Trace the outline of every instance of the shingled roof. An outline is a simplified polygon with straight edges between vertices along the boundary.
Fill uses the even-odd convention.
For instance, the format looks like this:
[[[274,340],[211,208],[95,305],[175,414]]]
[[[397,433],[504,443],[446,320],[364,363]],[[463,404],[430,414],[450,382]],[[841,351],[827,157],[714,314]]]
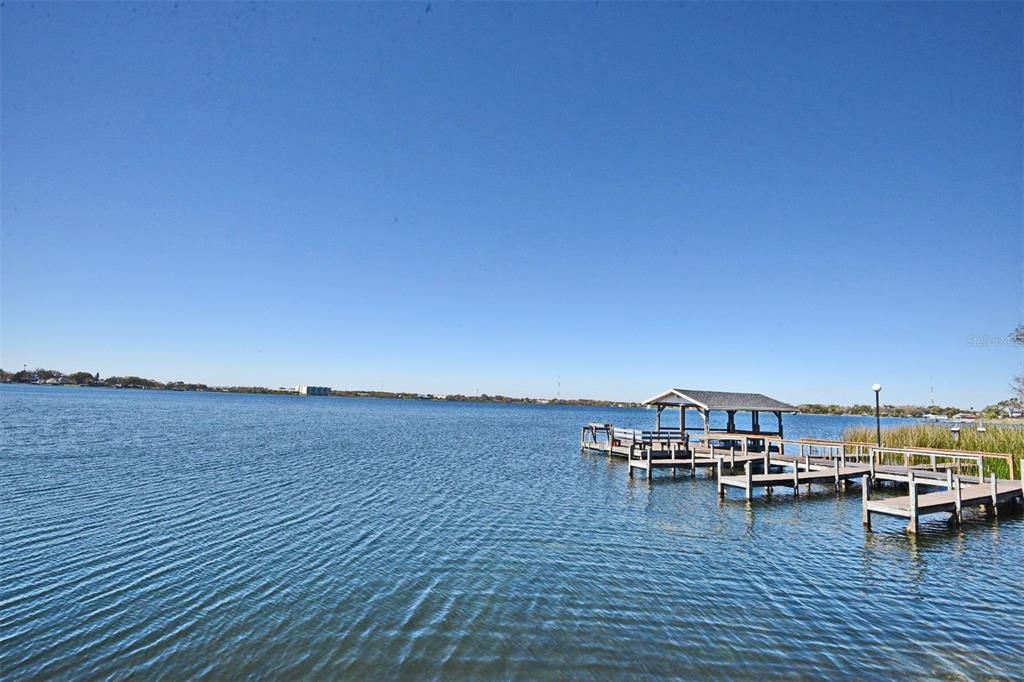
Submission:
[[[645,401],[643,405],[653,405],[692,406],[706,410],[798,412],[794,406],[758,393],[742,393],[672,388]]]

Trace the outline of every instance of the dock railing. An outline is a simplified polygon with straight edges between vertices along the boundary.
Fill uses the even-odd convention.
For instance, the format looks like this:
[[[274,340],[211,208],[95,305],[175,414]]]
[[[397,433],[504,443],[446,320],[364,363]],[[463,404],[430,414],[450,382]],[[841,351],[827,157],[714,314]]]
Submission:
[[[580,446],[610,442],[617,446],[628,446],[632,444],[640,446],[655,443],[677,443],[685,439],[686,435],[677,428],[663,428],[659,430],[646,430],[618,427],[611,424],[590,423],[581,428]]]
[[[960,475],[972,475],[980,481],[986,480],[987,474],[998,473],[1011,480],[1016,479],[1014,457],[1008,454],[948,449],[871,447],[873,463],[877,465],[894,465],[918,469],[927,469],[935,471],[951,468]]]
[[[989,473],[996,473],[1002,477],[1011,480],[1018,478],[1017,468],[1014,456],[1010,454],[963,450],[948,448],[893,447],[878,447],[874,444],[848,441],[833,441],[822,439],[805,439],[800,440],[801,445],[800,456],[804,455],[806,446],[811,456],[836,456],[840,453],[845,454],[845,459],[865,463],[870,456],[877,465],[887,464],[918,468],[930,468],[935,469],[944,465],[956,464],[961,469],[963,464],[972,464],[972,474],[982,479]],[[979,458],[981,462],[981,470],[979,474],[978,466]]]
[[[837,441],[824,439],[802,438],[799,442],[799,453],[802,457],[806,453],[812,456],[825,456],[866,463],[870,455],[870,449],[875,445],[866,443],[849,441]]]
[[[844,465],[848,462],[862,464],[872,463],[877,466],[896,465],[911,468],[936,470],[951,468],[959,475],[970,475],[982,480],[992,473],[1003,479],[1016,480],[1019,474],[1016,457],[1010,454],[960,450],[951,448],[879,447],[872,443],[808,438],[793,440],[769,435],[742,433],[713,432],[692,434],[692,441],[703,441],[712,457],[732,451],[745,455],[750,451],[762,451],[747,447],[747,439],[762,441],[764,450],[782,455],[795,455],[804,458],[837,459]],[[581,446],[592,444],[609,448],[615,446],[643,449],[657,444],[666,451],[682,446],[690,429],[682,430],[674,426],[656,430],[625,429],[608,424],[592,424],[584,425],[581,435]],[[713,441],[732,441],[738,444],[735,450],[726,445],[714,445]]]
[[[611,438],[611,432],[614,427],[610,424],[590,423],[581,428],[580,444],[581,448],[600,445],[600,444],[610,442]],[[600,436],[605,436],[603,441]]]

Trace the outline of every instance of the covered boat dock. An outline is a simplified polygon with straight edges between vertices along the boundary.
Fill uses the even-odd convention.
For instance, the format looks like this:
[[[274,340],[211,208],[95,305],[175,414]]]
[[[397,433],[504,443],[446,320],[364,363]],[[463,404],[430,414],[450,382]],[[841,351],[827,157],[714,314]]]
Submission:
[[[708,454],[715,450],[734,449],[745,457],[750,453],[766,451],[772,447],[768,441],[781,441],[784,437],[783,414],[798,412],[794,406],[759,393],[743,393],[672,388],[644,401],[641,405],[656,410],[654,428],[650,430],[616,428],[612,425],[591,423],[583,427],[581,434],[581,448],[630,458],[640,450],[650,458],[676,459],[679,455]],[[686,420],[689,409],[700,416],[700,426],[687,426]],[[666,425],[664,416],[667,411],[678,415],[678,425]],[[743,429],[738,425],[737,414],[749,413],[749,421]],[[717,427],[712,425],[714,414],[725,415],[724,424]],[[773,423],[762,424],[762,416],[766,412],[774,416]]]
[[[632,479],[635,470],[643,473],[645,478],[653,481],[655,470],[686,471],[692,476],[702,467],[717,479],[719,497],[724,499],[727,489],[740,489],[749,501],[757,489],[791,488],[798,496],[801,486],[824,485],[838,489],[853,480],[863,485],[864,526],[870,528],[872,514],[908,518],[908,530],[917,533],[919,516],[948,511],[959,522],[963,508],[982,505],[992,514],[1009,503],[1024,507],[1024,480],[1015,480],[1014,456],[1002,453],[972,452],[945,449],[880,447],[873,443],[815,439],[785,440],[783,415],[798,412],[794,406],[758,393],[741,393],[672,388],[642,402],[645,407],[656,410],[653,430],[617,427],[611,424],[591,423],[581,428],[580,449],[626,459],[626,474]],[[871,488],[884,483],[908,486],[909,496],[871,499]],[[1000,480],[985,468],[999,465],[1008,471],[1010,480]],[[686,426],[687,410],[694,410],[701,418],[698,426]],[[678,426],[663,424],[665,411],[678,414]],[[918,487],[940,488],[939,492],[918,493]],[[762,424],[763,413],[773,414],[773,423]]]
[[[686,411],[692,409],[701,417],[705,437],[717,433],[735,435],[784,437],[783,414],[798,412],[794,406],[759,393],[744,393],[672,388],[646,400],[641,404],[656,408],[655,431],[662,431],[662,414],[667,410],[677,411],[681,430],[695,430],[686,428]],[[737,429],[736,420],[737,413],[750,413],[750,428],[745,430]],[[711,416],[715,411],[726,415],[726,426],[721,429],[713,429]],[[775,418],[775,430],[766,430],[761,425],[761,413],[771,413]]]

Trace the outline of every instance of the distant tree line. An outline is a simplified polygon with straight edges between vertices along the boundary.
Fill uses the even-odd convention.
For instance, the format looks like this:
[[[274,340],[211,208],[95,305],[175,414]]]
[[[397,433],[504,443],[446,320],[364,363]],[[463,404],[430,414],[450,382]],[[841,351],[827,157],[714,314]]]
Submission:
[[[377,398],[411,400],[437,400],[461,402],[474,402],[516,404],[539,404],[595,406],[608,406],[635,407],[640,404],[633,402],[600,400],[592,399],[542,399],[526,397],[515,397],[500,395],[490,395],[485,393],[477,395],[453,394],[438,395],[407,392],[394,392],[370,390],[331,390],[331,396]]]
[[[906,417],[911,418],[922,417],[926,414],[940,415],[949,417],[967,410],[956,407],[901,405],[881,405],[879,411],[881,416],[890,417]],[[801,413],[833,415],[875,416],[875,405],[859,404],[848,406],[833,404],[802,404],[797,406]]]
[[[276,389],[254,386],[211,387],[203,383],[176,381],[165,382],[132,375],[101,378],[99,374],[82,371],[67,373],[53,369],[37,368],[10,372],[0,369],[0,383],[43,383],[85,386],[104,386],[118,388],[182,391],[210,391],[259,394],[287,394],[295,392],[289,389]],[[331,390],[331,396],[401,399],[435,400],[513,404],[535,404],[636,407],[636,402],[587,399],[542,399],[483,394],[472,396],[461,394],[436,395],[407,392],[344,390]],[[928,414],[950,417],[966,411],[959,407],[945,406],[883,405],[880,409],[881,416],[918,418]],[[1024,408],[1024,374],[1014,378],[1011,384],[1012,397],[985,408],[978,413],[982,417],[992,419],[1012,414]],[[801,413],[829,415],[874,415],[874,406],[869,404],[844,405],[808,403],[797,406]],[[1018,328],[1016,338],[1024,337],[1024,333]]]
[[[60,371],[42,368],[31,370],[24,369],[16,372],[10,372],[0,369],[0,382],[7,383],[43,383],[53,380],[57,380],[61,383],[77,385],[96,385],[100,383],[99,375],[83,371],[66,374]]]
[[[206,384],[175,381],[164,383],[156,380],[135,376],[112,376],[101,379],[99,374],[82,371],[67,373],[57,370],[42,368],[31,370],[24,369],[13,373],[0,369],[0,383],[57,383],[67,385],[90,386],[104,386],[122,388],[170,390],[210,390]]]

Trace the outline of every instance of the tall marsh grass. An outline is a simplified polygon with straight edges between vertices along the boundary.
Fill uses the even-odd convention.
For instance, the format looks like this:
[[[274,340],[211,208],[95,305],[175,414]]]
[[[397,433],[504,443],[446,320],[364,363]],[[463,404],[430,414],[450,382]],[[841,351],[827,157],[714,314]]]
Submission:
[[[916,424],[882,429],[882,443],[884,447],[901,448],[927,448],[1008,454],[1016,460],[1015,477],[1020,479],[1021,463],[1024,458],[1024,429],[1002,426],[987,426],[984,431],[978,431],[974,425],[962,423],[959,442],[946,424]],[[851,442],[876,443],[876,432],[874,426],[852,426],[844,430],[844,439]],[[1000,478],[1010,478],[1007,462],[993,459],[985,462],[984,474],[994,473]]]

